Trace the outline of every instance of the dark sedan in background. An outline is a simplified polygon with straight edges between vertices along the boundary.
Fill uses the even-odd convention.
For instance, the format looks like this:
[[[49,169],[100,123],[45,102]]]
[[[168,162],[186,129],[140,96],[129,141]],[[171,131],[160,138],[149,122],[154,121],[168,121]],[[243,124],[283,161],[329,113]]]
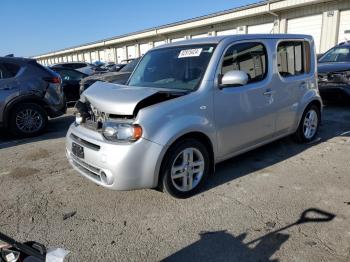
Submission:
[[[318,81],[320,93],[324,100],[350,100],[350,42],[346,42],[338,45],[327,51],[324,55],[319,58],[318,63],[318,75],[319,81]]]
[[[138,58],[133,60],[125,66],[119,71],[117,72],[110,72],[102,74],[94,75],[84,78],[80,83],[80,94],[84,91],[94,83],[97,81],[101,81],[119,84],[125,84],[127,81],[129,77],[138,63],[140,59],[141,58]]]
[[[64,95],[67,103],[74,102],[78,100],[79,100],[80,96],[80,81],[84,78],[88,76],[88,75],[77,70],[65,67],[60,67],[56,66],[51,68],[53,70],[60,75],[60,76],[62,80],[62,86]]]

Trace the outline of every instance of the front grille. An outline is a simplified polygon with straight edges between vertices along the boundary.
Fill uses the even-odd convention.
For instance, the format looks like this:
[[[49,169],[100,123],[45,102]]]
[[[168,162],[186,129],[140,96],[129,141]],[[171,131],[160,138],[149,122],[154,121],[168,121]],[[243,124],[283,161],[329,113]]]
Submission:
[[[75,167],[76,167],[80,170],[85,174],[97,181],[100,182],[101,182],[100,171],[102,171],[98,168],[91,165],[80,159],[71,153],[70,152],[70,156]]]
[[[71,132],[70,137],[71,139],[80,144],[88,148],[93,150],[98,151],[100,150],[100,146],[87,141],[83,139],[72,133]]]

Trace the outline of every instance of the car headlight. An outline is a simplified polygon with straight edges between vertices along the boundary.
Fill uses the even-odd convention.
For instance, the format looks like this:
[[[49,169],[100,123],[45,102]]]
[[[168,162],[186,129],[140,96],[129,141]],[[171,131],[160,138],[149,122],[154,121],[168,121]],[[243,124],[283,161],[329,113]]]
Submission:
[[[75,122],[78,126],[79,125],[83,122],[83,119],[81,115],[79,114],[81,113],[76,113],[75,118]]]
[[[115,122],[105,122],[102,127],[102,131],[103,135],[107,140],[114,141],[118,142],[125,141],[133,142],[138,140],[142,135],[142,130],[141,126],[132,124]]]

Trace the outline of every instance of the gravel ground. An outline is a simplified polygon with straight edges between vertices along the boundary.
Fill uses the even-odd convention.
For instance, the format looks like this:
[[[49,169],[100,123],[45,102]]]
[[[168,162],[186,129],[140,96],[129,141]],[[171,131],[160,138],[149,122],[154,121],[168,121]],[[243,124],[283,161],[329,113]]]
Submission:
[[[74,118],[68,115],[50,121],[49,133],[34,139],[16,140],[6,137],[0,138],[0,231],[21,241],[35,240],[49,247],[61,247],[71,251],[66,261],[285,261],[350,261],[350,107],[339,107],[331,106],[325,108],[319,140],[309,145],[298,145],[286,138],[220,164],[201,194],[186,200],[177,200],[154,190],[144,190],[124,192],[110,191],[96,185],[81,177],[69,166],[64,153],[64,137],[68,126]],[[302,220],[295,224],[303,212],[312,208],[317,209],[336,215],[328,222]],[[309,210],[307,217],[314,218],[316,214]]]

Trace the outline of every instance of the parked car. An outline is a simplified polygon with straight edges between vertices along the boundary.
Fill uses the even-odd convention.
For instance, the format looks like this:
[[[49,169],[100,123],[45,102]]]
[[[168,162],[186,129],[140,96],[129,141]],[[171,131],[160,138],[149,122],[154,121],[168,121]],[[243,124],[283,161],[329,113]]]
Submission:
[[[214,172],[215,164],[237,155],[291,134],[299,142],[310,142],[316,137],[321,119],[322,102],[317,88],[315,47],[311,36],[301,35],[238,35],[198,39],[169,44],[155,48],[146,53],[138,64],[125,86],[108,83],[98,82],[84,92],[76,107],[78,111],[75,122],[70,127],[66,137],[66,152],[71,165],[82,175],[99,185],[116,190],[125,190],[145,188],[159,188],[175,197],[183,198],[191,196],[198,192],[206,179]]]
[[[59,63],[51,66],[51,68],[60,67],[74,69],[88,75],[90,75],[94,74],[96,70],[98,70],[96,66],[89,63],[83,62],[71,62],[67,63]]]
[[[61,85],[61,80],[58,74],[49,69],[42,66],[34,60],[30,59],[11,57],[0,57],[0,126],[10,129],[15,135],[27,137],[40,134],[46,128],[48,117],[56,117],[66,113],[66,106]]]
[[[88,76],[88,75],[78,71],[74,69],[62,67],[53,67],[52,70],[56,72],[61,76],[62,82],[62,86],[66,102],[68,103],[71,102],[76,102],[80,97],[80,81],[84,78]]]
[[[334,47],[325,53],[318,61],[318,70],[319,88],[321,95],[325,100],[344,99],[349,99],[350,95],[350,42],[344,42]]]
[[[105,66],[106,70],[109,72],[117,72],[121,70],[122,68],[126,66],[126,64],[116,64],[112,63],[114,64],[109,64]]]
[[[81,80],[80,85],[80,93],[81,93],[91,86],[93,84],[98,81],[108,82],[112,83],[121,84],[125,84],[132,72],[136,66],[140,59],[141,58],[136,58],[138,59],[134,59],[119,71],[117,72],[110,72],[102,74],[89,76]]]

